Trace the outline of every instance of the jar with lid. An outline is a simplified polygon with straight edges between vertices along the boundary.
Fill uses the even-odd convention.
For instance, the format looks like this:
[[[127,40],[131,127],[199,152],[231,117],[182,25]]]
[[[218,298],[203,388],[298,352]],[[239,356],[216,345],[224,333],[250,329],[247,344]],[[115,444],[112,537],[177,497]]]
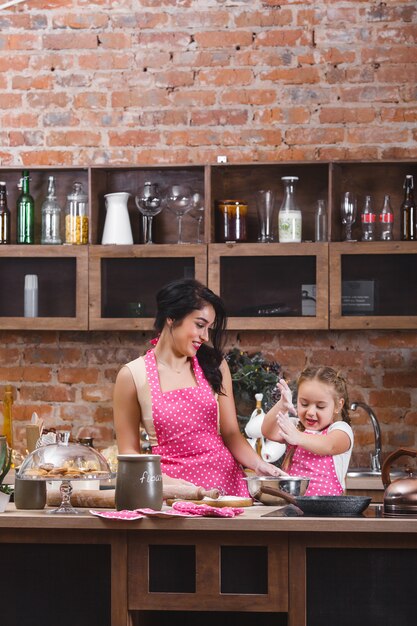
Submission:
[[[295,183],[299,180],[298,177],[292,176],[285,176],[280,179],[283,181],[285,188],[284,198],[279,212],[278,221],[279,243],[296,243],[301,242],[302,226],[302,217],[301,212],[296,202],[295,195]]]
[[[218,201],[218,241],[222,243],[229,242],[245,242],[247,239],[247,217],[248,205],[244,202],[240,200],[228,200]]]
[[[68,244],[88,244],[88,231],[89,227],[87,194],[85,193],[81,182],[74,182],[72,193],[67,196],[65,223],[65,242]]]

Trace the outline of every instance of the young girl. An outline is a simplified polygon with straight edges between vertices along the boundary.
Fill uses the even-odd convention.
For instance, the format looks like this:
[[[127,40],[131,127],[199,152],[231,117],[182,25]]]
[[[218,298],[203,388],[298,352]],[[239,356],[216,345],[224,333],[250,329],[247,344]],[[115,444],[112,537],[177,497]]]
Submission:
[[[353,436],[348,411],[349,404],[346,383],[343,377],[329,366],[319,368],[306,368],[299,377],[297,383],[297,406],[298,422],[289,416],[289,412],[296,412],[292,404],[291,391],[284,380],[280,380],[278,386],[281,392],[281,398],[265,417],[262,428],[263,435],[269,439],[287,443],[287,452],[283,467],[290,475],[310,477],[310,483],[305,495],[342,495],[345,489],[345,478],[349,463],[353,446]]]

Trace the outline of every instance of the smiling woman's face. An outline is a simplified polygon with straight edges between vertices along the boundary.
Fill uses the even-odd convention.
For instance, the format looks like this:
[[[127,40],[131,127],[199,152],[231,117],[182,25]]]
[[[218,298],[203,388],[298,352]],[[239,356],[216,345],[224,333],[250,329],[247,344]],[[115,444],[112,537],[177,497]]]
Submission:
[[[343,399],[337,399],[334,388],[330,385],[314,379],[312,380],[304,380],[300,385],[298,390],[297,405],[298,416],[304,427],[308,430],[321,431],[333,423],[337,411],[339,413],[343,405]]]
[[[171,335],[173,343],[173,348],[177,355],[191,357],[195,356],[201,344],[209,341],[209,330],[212,326],[215,320],[215,312],[212,305],[206,304],[200,309],[193,311],[188,315],[178,324],[172,324],[171,329]]]

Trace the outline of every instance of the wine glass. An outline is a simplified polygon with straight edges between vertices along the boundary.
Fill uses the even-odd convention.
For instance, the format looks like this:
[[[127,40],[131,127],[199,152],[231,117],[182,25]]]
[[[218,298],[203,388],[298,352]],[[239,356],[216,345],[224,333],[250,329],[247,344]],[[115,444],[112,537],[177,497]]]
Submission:
[[[166,202],[167,208],[175,214],[178,224],[178,238],[177,243],[180,244],[187,243],[182,240],[182,220],[184,215],[192,209],[192,190],[186,185],[179,184],[170,186],[167,191]]]
[[[152,235],[152,224],[153,218],[161,212],[163,207],[162,204],[162,197],[159,191],[158,184],[149,182],[146,182],[140,189],[135,198],[136,205],[143,217],[143,243],[148,244],[153,244]]]
[[[191,208],[189,212],[190,216],[197,221],[197,230],[196,243],[203,243],[201,236],[201,227],[204,217],[204,195],[198,191],[193,191],[191,199]]]
[[[352,236],[352,226],[356,219],[357,207],[356,197],[350,191],[345,192],[341,202],[341,213],[342,223],[345,227],[345,241],[353,241]]]

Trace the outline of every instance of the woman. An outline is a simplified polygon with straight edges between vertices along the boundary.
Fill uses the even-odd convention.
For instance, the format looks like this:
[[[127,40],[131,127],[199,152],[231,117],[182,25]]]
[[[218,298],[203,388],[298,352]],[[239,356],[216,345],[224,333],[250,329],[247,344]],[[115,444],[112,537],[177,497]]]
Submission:
[[[160,454],[164,481],[186,481],[206,489],[218,488],[225,495],[247,496],[248,492],[241,465],[251,469],[260,475],[281,475],[282,471],[261,459],[241,434],[237,423],[230,371],[222,355],[222,346],[225,333],[226,317],[223,302],[212,291],[193,279],[182,279],[170,283],[157,294],[157,313],[154,325],[159,337],[153,341],[155,347],[122,368],[117,376],[114,392],[114,417],[119,453],[140,453],[139,429],[142,424],[148,434],[153,453]]]

